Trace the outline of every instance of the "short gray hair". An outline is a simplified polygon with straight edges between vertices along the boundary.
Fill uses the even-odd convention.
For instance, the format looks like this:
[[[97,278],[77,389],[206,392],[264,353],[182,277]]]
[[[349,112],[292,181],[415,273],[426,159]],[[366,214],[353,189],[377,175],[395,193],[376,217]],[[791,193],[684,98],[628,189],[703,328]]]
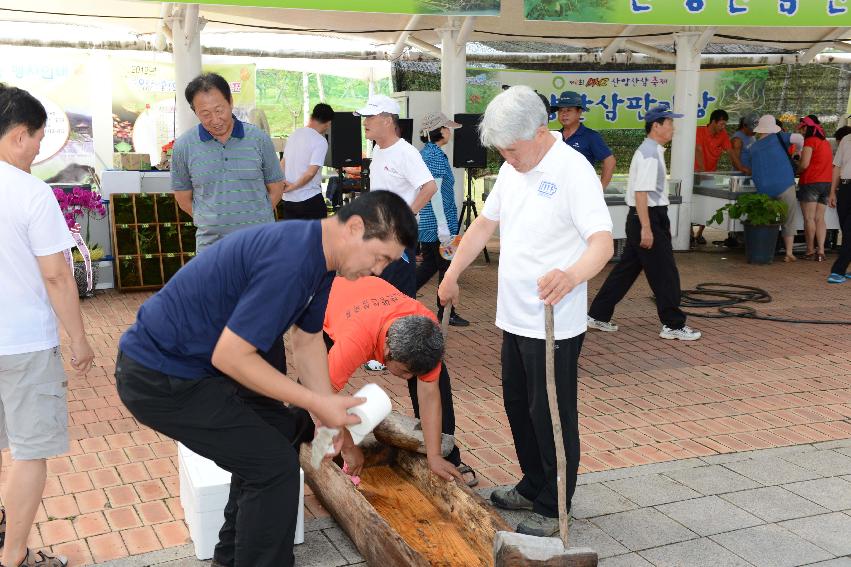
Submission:
[[[434,369],[440,361],[444,352],[444,339],[440,328],[434,320],[422,315],[411,315],[398,318],[389,326],[386,337],[386,343],[389,350],[389,359],[404,364],[413,375],[418,376],[426,374]]]
[[[521,140],[532,140],[539,127],[547,125],[548,121],[547,113],[537,93],[527,86],[514,86],[504,91],[495,97],[486,108],[483,118],[479,126],[479,131],[482,144],[487,147],[506,148]]]

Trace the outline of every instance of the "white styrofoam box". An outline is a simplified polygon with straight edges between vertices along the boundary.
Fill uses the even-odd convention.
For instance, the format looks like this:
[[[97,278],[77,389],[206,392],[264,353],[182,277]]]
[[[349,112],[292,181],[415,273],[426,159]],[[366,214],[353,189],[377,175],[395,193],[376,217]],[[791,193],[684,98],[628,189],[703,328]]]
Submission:
[[[218,533],[224,521],[224,508],[228,501],[231,474],[217,466],[214,462],[195,453],[178,442],[180,498],[190,535],[195,547],[196,557],[201,560],[212,558],[215,546],[218,541]],[[304,543],[304,473],[300,468],[300,485],[297,523],[294,541],[296,545]]]

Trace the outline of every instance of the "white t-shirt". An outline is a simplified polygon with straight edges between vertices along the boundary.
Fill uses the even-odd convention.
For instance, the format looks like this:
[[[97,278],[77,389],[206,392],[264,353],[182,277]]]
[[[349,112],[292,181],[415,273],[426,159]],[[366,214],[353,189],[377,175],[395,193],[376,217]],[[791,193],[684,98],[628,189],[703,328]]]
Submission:
[[[285,169],[284,173],[286,181],[292,183],[298,181],[311,165],[321,166],[316,174],[306,185],[298,189],[283,194],[283,200],[291,202],[301,202],[321,193],[321,168],[324,164],[328,146],[326,138],[310,127],[305,127],[295,130],[288,138],[284,150]]]
[[[74,242],[50,187],[35,177],[5,162],[0,161],[0,267],[0,351],[0,355],[20,354],[49,349],[59,345],[57,321],[49,300],[36,257],[50,255],[71,248]]]
[[[519,173],[507,162],[502,165],[495,184],[484,206],[483,216],[500,224],[500,259],[499,263],[496,326],[507,332],[528,338],[545,339],[544,304],[539,298],[537,279],[553,269],[564,269],[574,264],[587,249],[586,240],[596,232],[612,232],[612,222],[597,173],[584,156],[558,139],[536,167],[527,173]],[[587,284],[582,282],[556,305],[554,310],[555,340],[575,337],[587,330]]]
[[[631,207],[636,207],[635,192],[647,192],[648,207],[669,206],[669,201],[667,187],[667,173],[665,161],[665,147],[648,137],[643,142],[635,152],[630,165],[626,198],[626,204]]]
[[[840,179],[851,179],[851,137],[845,136],[841,141],[834,156],[833,165],[840,168]]]
[[[410,205],[414,202],[421,186],[433,180],[433,176],[425,164],[419,152],[405,140],[400,138],[397,142],[387,148],[382,149],[376,145],[374,149],[370,170],[370,190],[387,190],[399,195]]]

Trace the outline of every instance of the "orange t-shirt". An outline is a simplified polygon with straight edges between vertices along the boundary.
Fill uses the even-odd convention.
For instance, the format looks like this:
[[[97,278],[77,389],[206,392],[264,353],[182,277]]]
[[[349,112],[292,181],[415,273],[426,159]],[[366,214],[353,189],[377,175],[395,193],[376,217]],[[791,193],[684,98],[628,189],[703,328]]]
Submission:
[[[387,332],[393,321],[400,317],[412,315],[424,315],[437,322],[436,316],[420,302],[407,296],[384,280],[371,276],[352,281],[339,277],[334,278],[328,301],[323,328],[334,342],[328,356],[329,372],[332,385],[336,391],[342,390],[358,367],[370,360],[376,360],[385,364],[384,350]],[[425,375],[417,377],[422,381],[431,382],[439,378],[441,367],[439,362],[437,367]]]
[[[816,136],[811,136],[805,140],[804,147],[812,147],[812,153],[809,165],[800,175],[799,182],[800,185],[816,183],[829,183],[832,181],[833,165],[833,153],[829,142]]]
[[[725,129],[717,134],[713,135],[709,132],[708,126],[701,126],[697,128],[696,145],[701,147],[702,151],[704,167],[703,171],[711,172],[717,170],[718,162],[723,152],[732,148],[731,142]],[[695,159],[695,171],[699,171],[697,157]]]

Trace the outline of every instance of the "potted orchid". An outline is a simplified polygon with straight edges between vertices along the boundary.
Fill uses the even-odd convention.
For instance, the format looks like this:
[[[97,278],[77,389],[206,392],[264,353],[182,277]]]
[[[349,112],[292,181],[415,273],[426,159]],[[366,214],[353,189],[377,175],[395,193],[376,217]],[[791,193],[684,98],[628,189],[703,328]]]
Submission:
[[[100,260],[104,254],[103,250],[96,245],[90,249],[86,243],[89,237],[89,225],[86,223],[86,234],[85,238],[80,234],[81,228],[79,221],[84,215],[90,218],[102,218],[107,214],[98,192],[80,187],[74,187],[70,189],[55,187],[53,191],[68,227],[76,243],[77,250],[65,253],[70,265],[73,262],[75,279],[77,283],[80,297],[93,296],[93,290],[97,283],[97,271],[92,269],[92,262]]]

